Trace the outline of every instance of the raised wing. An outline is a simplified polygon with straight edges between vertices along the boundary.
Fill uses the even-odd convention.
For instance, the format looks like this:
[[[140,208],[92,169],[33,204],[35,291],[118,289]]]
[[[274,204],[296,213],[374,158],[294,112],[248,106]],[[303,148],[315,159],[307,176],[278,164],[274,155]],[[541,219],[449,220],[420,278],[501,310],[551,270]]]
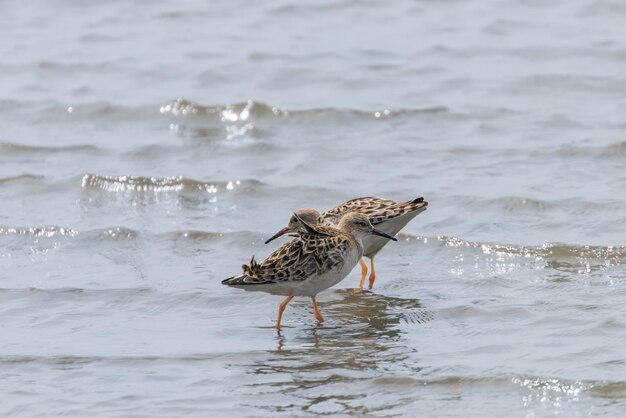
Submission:
[[[342,216],[349,212],[358,212],[367,215],[374,226],[393,218],[418,210],[425,209],[428,204],[422,197],[413,200],[402,202],[396,202],[391,200],[374,197],[362,197],[350,200],[338,206],[323,213],[322,217],[324,220],[333,224],[338,224]]]

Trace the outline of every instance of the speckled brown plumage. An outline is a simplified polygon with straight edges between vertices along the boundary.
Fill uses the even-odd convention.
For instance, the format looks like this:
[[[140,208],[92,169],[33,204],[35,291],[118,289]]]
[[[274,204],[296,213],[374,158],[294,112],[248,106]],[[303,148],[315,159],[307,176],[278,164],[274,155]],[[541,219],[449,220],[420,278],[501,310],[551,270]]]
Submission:
[[[323,213],[322,217],[325,222],[329,222],[333,224],[338,224],[342,216],[349,212],[357,212],[367,215],[374,226],[400,216],[426,207],[429,204],[421,197],[410,201],[400,202],[396,202],[391,200],[374,197],[362,197],[349,200],[338,206]]]
[[[350,200],[321,214],[323,221],[328,224],[336,224],[348,213],[354,212],[367,215],[372,225],[389,234],[395,235],[412,219],[427,208],[428,202],[421,197],[408,201],[400,202],[374,197],[363,197]],[[363,255],[371,260],[371,272],[369,280],[369,288],[372,288],[376,278],[374,259],[376,254],[389,242],[378,237],[371,236],[364,239],[363,244],[364,248]],[[359,288],[362,289],[368,270],[366,264],[361,260],[361,267],[362,273]]]
[[[320,274],[326,270],[340,270],[343,265],[345,255],[347,251],[349,238],[341,236],[335,237],[320,237],[312,239],[303,239],[299,237],[285,244],[265,259],[262,263],[258,263],[253,259],[249,266],[243,265],[244,274],[229,283],[233,285],[242,284],[266,284],[284,281],[299,281],[304,280],[313,275]]]
[[[357,246],[362,255],[362,247],[347,233],[336,228],[322,225],[310,225],[301,221],[307,228],[307,232],[300,235],[282,246],[267,257],[263,262],[259,263],[253,257],[248,265],[243,264],[243,274],[223,281],[224,284],[235,285],[262,284],[268,284],[289,281],[301,281],[324,272],[333,270],[337,271],[341,270],[351,246]]]
[[[303,220],[298,214],[294,214],[290,224],[297,225],[297,237],[274,252],[261,263],[257,263],[253,256],[250,263],[242,266],[243,274],[221,281],[223,284],[247,290],[268,292],[272,294],[287,296],[279,306],[276,328],[280,328],[282,315],[288,303],[296,296],[311,296],[316,320],[321,323],[324,319],[316,302],[316,295],[321,291],[337,284],[347,276],[363,255],[363,239],[371,235],[376,235],[388,240],[397,240],[392,236],[374,228],[366,215],[359,213],[347,213],[336,228],[318,223],[319,215],[314,211],[311,225]],[[291,227],[282,229],[277,237],[289,231]]]

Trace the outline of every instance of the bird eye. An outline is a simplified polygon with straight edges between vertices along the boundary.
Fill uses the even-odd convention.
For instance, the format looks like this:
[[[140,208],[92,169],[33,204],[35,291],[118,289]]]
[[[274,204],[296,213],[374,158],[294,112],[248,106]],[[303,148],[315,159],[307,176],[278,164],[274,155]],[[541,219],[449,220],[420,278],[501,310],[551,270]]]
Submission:
[[[357,224],[361,226],[366,226],[366,223],[362,221],[357,222]]]

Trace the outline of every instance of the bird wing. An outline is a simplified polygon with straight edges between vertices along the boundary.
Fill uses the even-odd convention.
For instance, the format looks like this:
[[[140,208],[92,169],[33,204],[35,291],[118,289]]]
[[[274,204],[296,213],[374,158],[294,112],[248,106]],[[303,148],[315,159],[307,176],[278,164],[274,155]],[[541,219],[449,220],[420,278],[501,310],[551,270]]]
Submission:
[[[429,204],[421,197],[409,201],[401,202],[396,202],[391,200],[374,197],[362,197],[349,200],[342,204],[323,213],[322,218],[334,224],[338,224],[342,216],[349,212],[357,212],[367,215],[374,226],[388,220],[426,207]]]
[[[343,234],[337,234],[333,236],[314,236],[306,238],[296,238],[283,245],[269,256],[260,264],[253,261],[249,265],[243,265],[243,277],[238,281],[242,284],[265,284],[289,281],[301,281],[313,276],[319,275],[327,271],[341,269],[350,250],[350,239]]]

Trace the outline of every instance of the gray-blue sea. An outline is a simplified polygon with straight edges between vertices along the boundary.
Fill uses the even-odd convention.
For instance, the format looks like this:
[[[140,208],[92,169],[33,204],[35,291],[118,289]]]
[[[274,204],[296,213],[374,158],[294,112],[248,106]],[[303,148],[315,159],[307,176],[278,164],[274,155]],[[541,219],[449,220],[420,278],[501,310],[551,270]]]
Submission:
[[[4,0],[0,4],[0,417],[342,417],[623,417],[626,413],[626,4],[621,0],[453,0],[181,1]],[[280,334],[273,327],[281,297],[223,287],[220,281],[237,273],[253,254],[262,259],[286,240],[263,244],[300,207],[330,208],[353,197],[374,195],[401,201],[424,196],[430,203],[376,258],[377,280],[373,291],[355,292],[361,269],[317,297],[326,321],[318,327],[308,298],[296,299],[286,309]]]

